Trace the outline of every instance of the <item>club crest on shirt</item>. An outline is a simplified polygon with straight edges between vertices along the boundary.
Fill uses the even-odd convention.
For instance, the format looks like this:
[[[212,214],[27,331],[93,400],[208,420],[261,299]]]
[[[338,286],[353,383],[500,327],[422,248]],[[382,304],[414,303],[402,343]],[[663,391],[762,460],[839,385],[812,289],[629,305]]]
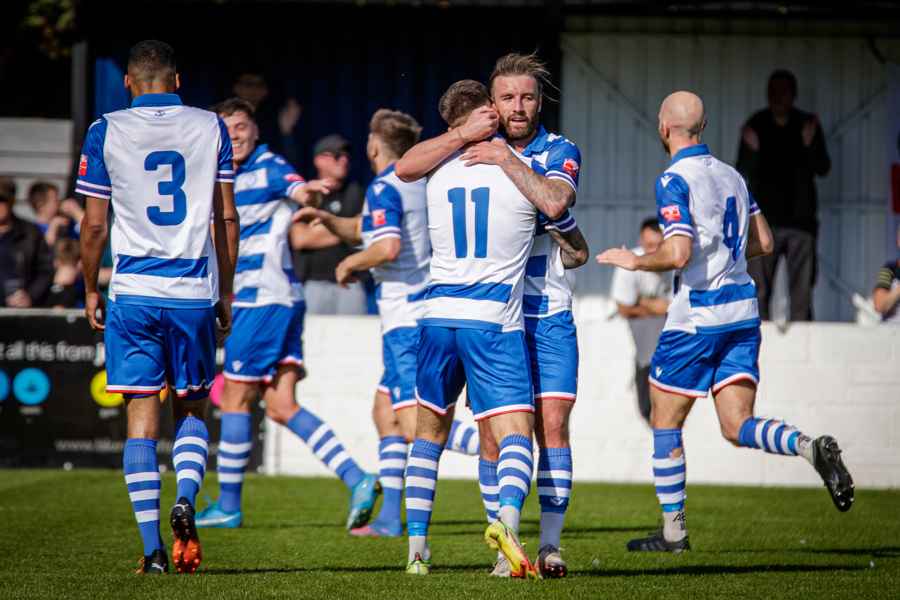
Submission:
[[[576,160],[572,159],[565,159],[562,168],[570,175],[574,178],[576,177],[579,170],[579,166]]]
[[[661,213],[666,220],[666,222],[670,222],[682,219],[681,218],[679,207],[676,205],[671,205],[662,207]]]
[[[86,155],[82,154],[80,160],[78,172],[79,175],[86,175],[87,167],[87,159]]]
[[[372,227],[378,227],[386,225],[386,209],[376,209],[371,211]]]

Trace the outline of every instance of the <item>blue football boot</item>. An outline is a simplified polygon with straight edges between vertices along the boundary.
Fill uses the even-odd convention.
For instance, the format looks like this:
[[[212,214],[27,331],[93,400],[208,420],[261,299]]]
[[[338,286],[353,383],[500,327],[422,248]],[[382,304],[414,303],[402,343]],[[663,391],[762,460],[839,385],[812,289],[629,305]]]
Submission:
[[[207,495],[206,499],[211,505],[195,514],[195,526],[199,528],[238,528],[242,526],[243,521],[242,512],[239,510],[232,512],[227,512],[221,509],[218,502],[212,503],[210,498]]]
[[[350,510],[346,526],[347,530],[359,528],[367,524],[371,519],[375,503],[382,490],[378,475],[372,474],[365,474],[353,488],[348,502]]]

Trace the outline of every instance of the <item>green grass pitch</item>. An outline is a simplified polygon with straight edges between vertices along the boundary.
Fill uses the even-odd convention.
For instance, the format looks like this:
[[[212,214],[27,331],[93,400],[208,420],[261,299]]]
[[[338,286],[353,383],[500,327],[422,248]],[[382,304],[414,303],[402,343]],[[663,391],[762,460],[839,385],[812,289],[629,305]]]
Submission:
[[[0,471],[0,598],[174,598],[183,599],[298,598],[437,599],[466,598],[617,598],[664,599],[723,598],[730,600],[792,598],[897,598],[900,594],[900,491],[860,491],[850,512],[839,514],[824,489],[770,489],[688,485],[688,524],[693,551],[679,555],[639,555],[625,552],[625,541],[654,529],[659,508],[651,485],[575,484],[562,542],[571,573],[566,580],[528,582],[488,578],[494,555],[481,541],[486,526],[476,481],[439,480],[431,533],[434,571],[428,578],[405,575],[406,539],[352,538],[345,531],[347,489],[337,480],[249,476],[244,488],[245,527],[235,530],[200,530],[204,561],[196,575],[141,576],[134,574],[142,548],[121,472],[91,471]],[[523,514],[522,538],[530,555],[536,555],[539,529],[537,495],[534,489]],[[162,512],[166,518],[174,501],[175,478],[164,474]],[[209,474],[203,492],[217,496],[214,474]],[[163,535],[171,551],[171,537],[166,530]]]

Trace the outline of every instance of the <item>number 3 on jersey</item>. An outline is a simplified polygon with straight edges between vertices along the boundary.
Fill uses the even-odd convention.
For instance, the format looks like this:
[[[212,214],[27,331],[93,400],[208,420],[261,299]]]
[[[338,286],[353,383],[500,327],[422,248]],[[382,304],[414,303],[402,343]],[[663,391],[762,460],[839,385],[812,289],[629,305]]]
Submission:
[[[185,162],[183,157],[180,153],[173,151],[158,151],[150,154],[146,157],[144,165],[146,171],[156,171],[160,165],[171,165],[172,179],[168,181],[162,181],[158,183],[158,192],[160,196],[173,196],[173,210],[164,212],[157,206],[147,207],[147,215],[151,222],[159,226],[172,226],[181,224],[185,220],[187,213],[187,201],[185,193],[181,189],[185,182]]]
[[[468,254],[466,188],[454,188],[449,190],[448,199],[452,207],[452,219],[456,258],[466,258]],[[486,258],[487,252],[489,200],[490,189],[486,187],[471,190],[471,200],[475,207],[475,245],[474,258]]]

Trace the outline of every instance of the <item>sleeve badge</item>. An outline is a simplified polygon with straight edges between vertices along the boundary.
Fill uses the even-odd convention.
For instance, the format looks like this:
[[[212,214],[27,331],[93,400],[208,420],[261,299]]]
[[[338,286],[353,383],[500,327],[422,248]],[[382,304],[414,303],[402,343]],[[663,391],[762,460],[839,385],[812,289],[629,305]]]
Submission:
[[[576,177],[580,167],[577,161],[570,158],[565,159],[562,167],[568,174],[574,178]]]
[[[87,169],[87,159],[86,155],[82,154],[80,158],[80,162],[78,170],[78,174],[81,176],[86,175]]]
[[[372,227],[380,227],[386,225],[386,209],[376,209],[371,211]]]
[[[667,223],[672,223],[670,222],[681,220],[680,210],[677,205],[663,206],[660,211],[662,215],[665,219]]]

